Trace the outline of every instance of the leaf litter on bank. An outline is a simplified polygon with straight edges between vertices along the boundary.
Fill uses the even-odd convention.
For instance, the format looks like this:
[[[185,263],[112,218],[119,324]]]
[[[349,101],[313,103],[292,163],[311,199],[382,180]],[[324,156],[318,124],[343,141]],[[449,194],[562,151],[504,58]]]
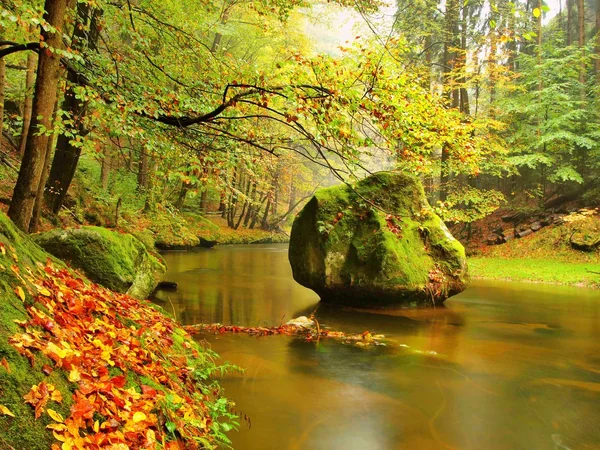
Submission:
[[[42,382],[32,387],[23,399],[34,408],[36,420],[45,412],[54,422],[47,426],[59,443],[53,444],[53,450],[121,448],[176,449],[216,448],[218,444],[230,443],[223,431],[237,425],[227,400],[222,399],[219,385],[210,382],[210,375],[219,369],[213,362],[215,355],[208,350],[200,348],[172,319],[166,317],[148,304],[84,281],[66,269],[55,269],[50,262],[36,275],[31,272],[18,276],[28,288],[35,302],[25,304],[29,317],[27,321],[17,322],[24,329],[9,340],[10,344],[34,365],[36,352],[42,353],[53,362],[53,366],[46,365],[41,369],[47,376],[55,370],[62,370],[73,385],[73,402],[69,416],[64,418],[52,408],[52,402],[62,403],[62,395],[51,383]],[[25,292],[19,285],[14,291],[24,302]],[[7,407],[1,407],[0,414],[11,415]],[[10,369],[3,363],[3,370]]]

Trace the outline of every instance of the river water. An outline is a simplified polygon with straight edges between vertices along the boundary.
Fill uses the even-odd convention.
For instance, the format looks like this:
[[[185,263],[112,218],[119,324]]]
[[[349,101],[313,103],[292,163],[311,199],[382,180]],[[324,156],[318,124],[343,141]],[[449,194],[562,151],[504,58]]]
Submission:
[[[527,449],[600,449],[600,291],[532,284],[474,282],[468,290],[448,300],[445,308],[392,311],[365,311],[319,306],[315,314],[321,324],[348,332],[370,331],[385,334],[389,341],[386,347],[361,348],[330,341],[311,343],[289,336],[206,335],[200,336],[225,360],[245,368],[245,374],[230,374],[221,379],[227,395],[236,401],[237,410],[251,418],[231,435],[234,449],[382,450],[393,449]],[[258,246],[228,246],[164,254],[169,269],[165,278],[179,283],[178,292],[160,292],[156,301],[185,324],[218,322],[246,326],[277,325],[299,315],[309,315],[319,304],[317,295],[293,282],[287,258],[287,245],[262,245]]]

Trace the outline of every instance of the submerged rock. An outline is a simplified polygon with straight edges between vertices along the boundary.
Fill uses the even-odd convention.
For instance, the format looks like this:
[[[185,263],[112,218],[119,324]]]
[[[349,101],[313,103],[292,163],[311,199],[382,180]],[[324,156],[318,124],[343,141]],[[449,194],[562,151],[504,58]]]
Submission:
[[[380,172],[362,180],[351,187],[343,185],[319,190],[298,215],[293,224],[290,240],[289,257],[295,280],[318,293],[323,301],[363,307],[438,305],[466,288],[468,279],[464,248],[450,233],[444,223],[431,209],[426,200],[422,186],[416,177],[407,174],[391,172]]]
[[[165,265],[154,256],[149,253],[143,243],[130,234],[123,234],[99,227],[87,226],[78,228],[58,229],[32,236],[33,240],[48,252],[60,259],[70,262],[72,266],[81,270],[93,281],[114,291],[125,293],[140,299],[146,298],[153,292],[166,270]]]

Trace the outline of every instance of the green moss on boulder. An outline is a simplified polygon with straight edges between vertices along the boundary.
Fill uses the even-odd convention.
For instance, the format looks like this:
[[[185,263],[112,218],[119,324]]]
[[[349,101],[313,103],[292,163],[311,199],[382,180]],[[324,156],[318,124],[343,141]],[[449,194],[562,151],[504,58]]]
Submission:
[[[447,298],[466,289],[468,278],[464,248],[450,233],[443,222],[431,209],[426,200],[422,186],[416,177],[403,173],[380,172],[362,180],[351,187],[344,185],[319,190],[298,215],[293,224],[290,240],[289,258],[295,280],[318,293],[323,301],[366,307],[431,305],[443,303]]]
[[[119,233],[100,227],[87,226],[78,228],[58,229],[32,236],[35,242],[47,251],[58,258],[70,262],[72,266],[82,270],[91,280],[112,290],[130,295],[140,299],[147,298],[156,287],[166,270],[164,263],[148,252],[144,244],[132,235]]]

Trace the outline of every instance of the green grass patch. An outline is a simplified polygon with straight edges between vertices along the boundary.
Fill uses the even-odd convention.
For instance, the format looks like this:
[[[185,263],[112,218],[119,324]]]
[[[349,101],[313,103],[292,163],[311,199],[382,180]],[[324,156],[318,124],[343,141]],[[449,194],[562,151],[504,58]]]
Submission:
[[[473,257],[468,260],[471,277],[473,278],[499,280],[524,281],[568,285],[577,285],[600,288],[600,263],[565,262],[549,259],[525,258],[512,258],[508,259],[502,258]]]

